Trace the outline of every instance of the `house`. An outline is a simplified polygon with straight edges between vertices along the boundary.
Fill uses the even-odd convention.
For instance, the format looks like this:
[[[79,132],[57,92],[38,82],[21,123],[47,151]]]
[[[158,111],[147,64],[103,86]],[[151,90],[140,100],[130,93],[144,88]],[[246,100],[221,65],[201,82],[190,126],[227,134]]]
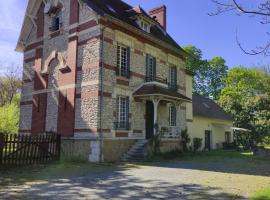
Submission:
[[[166,128],[167,132],[164,136],[164,149],[180,148],[180,132],[192,122],[192,74],[185,67],[186,52],[170,37],[166,30],[166,7],[162,6],[147,12],[140,7],[133,7],[120,0],[29,0],[20,36],[18,41],[16,50],[24,54],[23,84],[22,90],[20,124],[20,134],[34,134],[32,135],[54,132],[61,134],[62,138],[63,155],[70,155],[77,156],[94,162],[103,160],[108,161],[118,160],[136,141],[151,138],[155,132],[154,125],[158,124],[160,128]]]
[[[205,97],[199,96],[193,96],[192,101],[193,99],[193,122],[188,128],[192,142],[194,138],[199,138],[203,139],[202,145],[202,149],[210,150],[213,149],[219,149],[223,147],[223,143],[233,143],[233,124],[232,117],[227,113],[213,100]]]

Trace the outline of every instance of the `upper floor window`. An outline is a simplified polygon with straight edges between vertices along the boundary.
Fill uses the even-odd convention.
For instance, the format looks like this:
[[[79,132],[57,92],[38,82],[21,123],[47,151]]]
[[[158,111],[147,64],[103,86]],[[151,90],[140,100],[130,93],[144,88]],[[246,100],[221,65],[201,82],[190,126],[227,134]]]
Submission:
[[[171,105],[169,108],[169,116],[170,114],[169,119],[169,126],[173,126],[172,127],[176,126],[176,107]]]
[[[53,31],[52,32],[60,30],[60,29],[62,26],[62,12],[60,8],[58,11],[51,15],[51,25],[49,29],[51,30],[49,31]]]
[[[175,89],[176,91],[177,87],[177,67],[175,66],[171,66],[169,70],[169,86],[171,89]]]
[[[129,78],[130,74],[130,48],[122,45],[118,45],[117,48],[117,65],[118,71],[117,69],[118,75],[119,75],[123,77]]]
[[[123,129],[128,130],[129,128],[129,97],[122,96],[118,96],[117,99],[117,104],[116,102],[117,108],[117,121],[115,123],[115,129]]]
[[[149,81],[155,81],[156,79],[156,58],[148,54],[146,56],[146,79],[147,83]]]

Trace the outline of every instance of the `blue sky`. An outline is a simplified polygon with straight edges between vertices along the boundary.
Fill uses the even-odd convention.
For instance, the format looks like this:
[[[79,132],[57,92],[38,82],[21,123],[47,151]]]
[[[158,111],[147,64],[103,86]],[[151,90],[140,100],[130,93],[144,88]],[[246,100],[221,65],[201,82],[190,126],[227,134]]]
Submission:
[[[270,25],[261,25],[257,18],[249,16],[242,16],[240,17],[235,14],[229,13],[213,17],[207,15],[216,8],[210,0],[135,0],[127,0],[125,1],[135,6],[140,4],[145,10],[149,10],[154,7],[165,4],[168,10],[168,31],[172,36],[181,46],[194,45],[201,49],[204,54],[204,58],[208,59],[217,56],[221,56],[227,61],[227,65],[231,67],[239,65],[243,65],[248,67],[263,64],[270,64],[270,57],[264,57],[263,55],[253,56],[246,55],[238,48],[236,41],[236,29],[242,43],[245,48],[250,49],[265,43],[267,39],[266,32]],[[22,67],[22,55],[14,51],[19,34],[27,2],[27,0],[0,0],[0,73],[5,71],[9,66]],[[252,0],[248,6],[253,8],[259,0]],[[244,2],[244,0],[239,0],[239,2]]]

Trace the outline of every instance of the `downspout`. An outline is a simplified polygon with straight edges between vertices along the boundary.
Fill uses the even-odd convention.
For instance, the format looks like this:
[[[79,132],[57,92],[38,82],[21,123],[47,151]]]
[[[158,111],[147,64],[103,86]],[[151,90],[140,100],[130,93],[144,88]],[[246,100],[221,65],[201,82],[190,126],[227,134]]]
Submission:
[[[104,88],[103,85],[103,79],[104,61],[104,30],[106,29],[106,25],[103,25],[105,26],[101,28],[101,43],[100,47],[101,53],[101,57],[100,74],[100,92],[101,90],[100,99],[100,106],[99,113],[100,117],[99,122],[99,130],[100,134],[99,136],[99,140],[100,146],[99,144],[100,149],[99,160],[101,163],[103,160],[103,147],[104,139],[103,130],[102,125],[103,127],[102,119],[103,101],[104,96],[103,93]]]

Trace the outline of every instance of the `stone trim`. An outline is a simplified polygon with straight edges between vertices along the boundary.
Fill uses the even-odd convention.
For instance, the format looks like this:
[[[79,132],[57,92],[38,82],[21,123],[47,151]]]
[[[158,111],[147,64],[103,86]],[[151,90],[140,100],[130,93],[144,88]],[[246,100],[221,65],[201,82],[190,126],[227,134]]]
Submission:
[[[82,98],[81,99],[92,97],[100,97],[102,94],[102,92],[101,91],[97,91],[95,92],[91,92],[76,94],[76,98],[78,99]],[[103,97],[107,97],[111,98],[112,97],[112,93],[107,92],[103,92],[103,96]]]
[[[43,45],[43,41],[38,41],[33,43],[32,43],[28,45],[25,49],[25,51],[27,51],[35,49],[38,47],[42,47]]]
[[[144,55],[143,52],[137,49],[136,50],[135,48],[134,53],[142,56]]]
[[[89,128],[85,129],[74,129],[74,132],[79,133],[99,133],[100,131],[100,129],[94,128]],[[102,129],[102,132],[105,133],[111,133],[111,129]]]
[[[133,130],[133,133],[137,134],[135,133],[139,134],[142,134],[143,132],[143,130]]]
[[[113,39],[112,39],[108,37],[104,37],[104,41],[108,43],[113,45]]]
[[[91,40],[96,39],[100,39],[101,35],[97,35],[99,36],[94,36],[84,40],[78,42],[78,47],[81,46],[88,44]]]

